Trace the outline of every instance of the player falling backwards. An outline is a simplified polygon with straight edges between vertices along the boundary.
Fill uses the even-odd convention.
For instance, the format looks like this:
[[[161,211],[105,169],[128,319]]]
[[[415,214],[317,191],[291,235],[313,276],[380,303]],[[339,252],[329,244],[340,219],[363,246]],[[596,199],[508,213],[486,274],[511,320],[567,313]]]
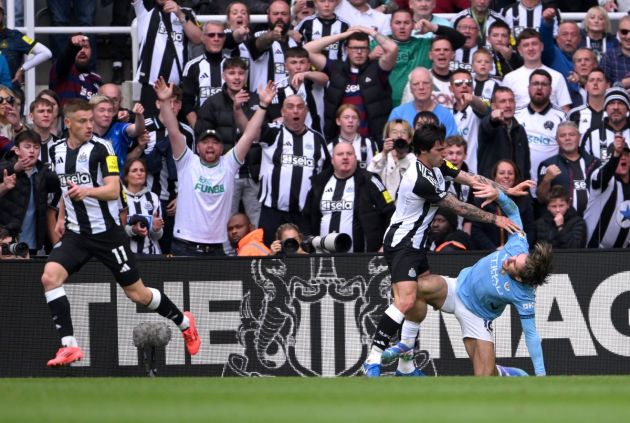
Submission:
[[[93,108],[85,100],[71,100],[64,108],[64,122],[68,129],[68,137],[57,142],[50,149],[50,157],[53,169],[59,176],[64,200],[60,203],[59,216],[55,230],[62,236],[60,243],[53,249],[45,266],[42,281],[46,298],[53,320],[61,338],[61,347],[54,358],[48,361],[48,366],[67,365],[84,357],[74,335],[69,303],[63,284],[70,274],[77,272],[90,258],[95,257],[108,267],[129,299],[173,321],[181,329],[187,350],[192,356],[198,352],[200,343],[193,315],[189,312],[182,313],[163,292],[154,288],[147,288],[140,277],[134,255],[129,246],[129,239],[120,225],[118,214],[119,208],[118,200],[120,189],[118,162],[111,144],[93,135]]]
[[[475,376],[499,375],[504,376],[526,376],[525,372],[519,369],[500,366],[496,365],[494,343],[492,331],[492,321],[501,315],[507,305],[512,304],[516,309],[521,321],[527,347],[537,376],[546,375],[540,338],[535,325],[535,289],[546,282],[551,270],[551,245],[542,243],[537,243],[530,254],[526,235],[520,231],[509,235],[508,240],[503,249],[492,253],[479,260],[476,264],[461,271],[456,279],[435,275],[431,275],[418,281],[418,300],[444,312],[454,314],[460,324],[465,348],[472,362]],[[518,206],[505,194],[487,185],[480,188],[474,195],[487,199],[486,203],[495,200],[508,218],[522,227]]]

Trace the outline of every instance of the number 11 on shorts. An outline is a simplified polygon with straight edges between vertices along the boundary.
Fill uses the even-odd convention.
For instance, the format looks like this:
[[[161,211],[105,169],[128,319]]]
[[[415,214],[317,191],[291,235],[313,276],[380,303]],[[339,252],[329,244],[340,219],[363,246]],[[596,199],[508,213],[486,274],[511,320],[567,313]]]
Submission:
[[[115,257],[118,263],[121,264],[125,263],[128,259],[124,248],[122,245],[111,250]]]

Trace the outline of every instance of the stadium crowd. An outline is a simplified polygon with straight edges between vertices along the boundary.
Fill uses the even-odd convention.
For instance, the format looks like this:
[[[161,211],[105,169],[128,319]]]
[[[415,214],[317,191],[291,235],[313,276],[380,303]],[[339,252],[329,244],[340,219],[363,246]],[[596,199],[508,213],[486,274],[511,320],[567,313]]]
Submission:
[[[350,252],[378,252],[394,211],[402,175],[417,163],[412,138],[427,116],[446,127],[445,158],[457,168],[482,175],[508,189],[529,178],[537,183],[528,196],[514,197],[530,246],[546,240],[556,248],[626,248],[630,242],[630,95],[630,16],[623,17],[612,34],[608,11],[628,12],[626,2],[585,1],[391,0],[297,0],[291,5],[283,0],[214,2],[159,0],[131,0],[138,21],[139,51],[138,73],[133,77],[141,87],[141,100],[130,109],[124,109],[118,72],[106,83],[94,70],[93,39],[80,33],[66,37],[58,53],[4,25],[4,10],[0,6],[0,223],[3,246],[25,243],[31,256],[48,254],[61,237],[62,195],[103,175],[95,162],[85,174],[76,170],[90,157],[51,156],[51,152],[70,135],[108,141],[120,176],[119,218],[136,254],[197,255],[281,255],[287,239],[303,240],[336,232],[351,236]],[[424,247],[436,251],[501,249],[509,238],[505,230],[488,223],[473,222],[443,209],[428,231]],[[25,106],[21,86],[25,72],[53,57],[48,88]],[[65,214],[66,224],[91,233],[108,212],[100,199],[102,216],[78,205],[72,215]],[[469,187],[449,180],[446,189],[462,202],[481,205]],[[68,118],[67,110],[84,110],[83,102],[93,110],[86,122]],[[562,20],[562,11],[587,12],[583,22]],[[226,21],[197,22],[199,14],[226,14]],[[267,14],[267,25],[250,24],[249,11]],[[259,109],[266,111],[263,125],[247,128]],[[457,13],[451,21],[435,16],[434,12]],[[501,216],[501,208],[489,204],[483,210]],[[271,89],[276,94],[268,104],[261,100]],[[302,243],[287,252],[305,252]],[[65,160],[65,173],[54,176]],[[15,256],[3,247],[3,258]]]

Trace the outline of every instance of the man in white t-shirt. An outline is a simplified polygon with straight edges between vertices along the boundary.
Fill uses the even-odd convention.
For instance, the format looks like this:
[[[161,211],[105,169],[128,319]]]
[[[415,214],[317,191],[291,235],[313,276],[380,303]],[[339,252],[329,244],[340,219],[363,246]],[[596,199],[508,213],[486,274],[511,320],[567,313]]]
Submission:
[[[161,77],[155,84],[155,90],[160,103],[160,119],[166,126],[177,169],[179,192],[172,250],[175,255],[224,255],[224,244],[228,243],[227,224],[230,215],[232,192],[236,176],[253,142],[258,136],[268,106],[276,94],[275,84],[269,82],[265,88],[259,90],[259,103],[258,108],[248,123],[240,139],[232,149],[223,156],[223,143],[219,135],[213,130],[207,130],[200,135],[196,144],[197,156],[187,147],[185,138],[180,131],[176,116],[169,104],[172,91],[172,84],[167,85]]]
[[[560,108],[566,113],[570,110],[572,102],[566,82],[562,74],[542,64],[541,57],[544,46],[541,41],[540,34],[535,30],[527,28],[521,32],[517,41],[517,48],[519,53],[522,57],[524,62],[523,66],[505,75],[501,85],[508,87],[514,92],[517,108],[525,107],[530,101],[528,86],[524,81],[528,81],[532,72],[537,69],[545,69],[552,77],[551,103]]]
[[[366,0],[340,0],[339,4],[335,10],[337,17],[346,22],[351,26],[362,26],[374,29],[380,34],[387,35],[391,34],[390,23],[390,16],[371,8]]]

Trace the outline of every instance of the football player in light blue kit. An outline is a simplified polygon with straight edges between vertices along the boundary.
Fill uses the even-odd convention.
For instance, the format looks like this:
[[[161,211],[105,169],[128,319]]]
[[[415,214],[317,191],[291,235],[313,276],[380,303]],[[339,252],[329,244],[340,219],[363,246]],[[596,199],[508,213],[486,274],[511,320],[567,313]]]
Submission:
[[[507,242],[502,250],[496,251],[479,260],[476,264],[461,271],[456,279],[434,275],[419,281],[418,299],[444,312],[454,314],[460,323],[465,347],[473,365],[475,375],[526,376],[525,372],[519,369],[496,366],[494,344],[491,322],[500,316],[508,303],[515,307],[520,317],[528,350],[537,376],[542,376],[546,374],[541,343],[535,324],[535,292],[537,287],[545,283],[551,270],[551,245],[538,243],[530,254],[526,236],[522,231],[510,234]],[[506,194],[486,185],[474,195],[490,200],[495,200],[508,218],[522,227],[522,223],[517,206]]]

